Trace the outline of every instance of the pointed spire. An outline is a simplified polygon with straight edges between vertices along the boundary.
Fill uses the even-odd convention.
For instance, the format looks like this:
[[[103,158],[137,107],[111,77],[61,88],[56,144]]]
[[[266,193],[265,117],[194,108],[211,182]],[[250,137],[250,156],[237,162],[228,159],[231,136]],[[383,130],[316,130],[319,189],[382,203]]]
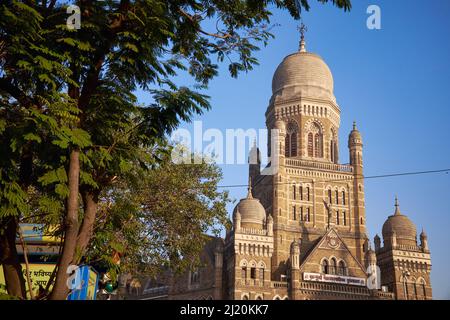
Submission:
[[[301,38],[299,46],[299,51],[302,52],[306,52],[306,49],[305,44],[306,46],[305,37],[305,33],[307,30],[307,29],[306,25],[302,22],[298,28],[299,32],[300,30]]]
[[[248,199],[253,199],[252,192],[252,182],[251,177],[249,177],[248,188],[247,200]]]
[[[420,235],[422,237],[427,237],[427,234],[425,232],[423,227],[422,226],[422,231]]]
[[[399,207],[398,197],[396,195],[395,200],[395,211],[394,215],[401,215],[401,213]]]

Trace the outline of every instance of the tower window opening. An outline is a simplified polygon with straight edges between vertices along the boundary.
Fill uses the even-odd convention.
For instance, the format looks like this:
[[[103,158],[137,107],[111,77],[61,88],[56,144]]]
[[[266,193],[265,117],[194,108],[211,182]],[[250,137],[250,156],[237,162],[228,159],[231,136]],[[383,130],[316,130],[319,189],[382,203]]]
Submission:
[[[330,262],[330,274],[336,275],[335,274],[337,273],[337,263],[335,258],[332,258]]]
[[[246,267],[242,267],[241,272],[241,277],[242,279],[246,279],[247,277],[247,269]]]
[[[300,207],[300,219],[299,217],[300,221],[303,221],[303,207]]]
[[[293,199],[296,200],[296,185],[293,185]]]
[[[264,268],[260,268],[259,271],[259,279],[262,283],[264,280]]]
[[[341,275],[346,276],[347,274],[346,266],[344,262],[340,260],[338,270],[338,274]]]
[[[297,140],[298,126],[296,122],[294,121],[290,121],[287,126],[287,131],[285,139],[285,156],[288,157],[296,157],[297,155]]]
[[[313,148],[314,150],[313,143],[313,135],[314,134],[310,133],[308,135],[308,155],[309,157],[313,157]]]
[[[322,263],[322,273],[325,274],[329,274],[329,267],[328,262],[325,258]]]
[[[347,225],[346,212],[347,211],[343,211],[343,225],[346,226]]]
[[[338,210],[336,212],[336,224],[339,225],[340,225],[340,214]]]
[[[330,188],[328,191],[328,199],[329,203],[332,203],[332,192]]]
[[[335,192],[335,198],[336,204],[339,204],[339,194],[337,189]]]
[[[297,219],[296,214],[296,206],[293,206],[293,220],[296,220]]]
[[[303,200],[303,186],[300,186],[299,188],[299,192],[300,200]]]
[[[345,191],[342,191],[342,204],[345,205],[346,203],[346,195]]]
[[[310,201],[310,188],[308,187],[306,188],[307,196],[307,201]]]
[[[250,274],[251,279],[256,279],[256,268],[252,268],[251,267]]]
[[[310,209],[308,206],[307,210],[306,221],[309,222],[310,220]]]

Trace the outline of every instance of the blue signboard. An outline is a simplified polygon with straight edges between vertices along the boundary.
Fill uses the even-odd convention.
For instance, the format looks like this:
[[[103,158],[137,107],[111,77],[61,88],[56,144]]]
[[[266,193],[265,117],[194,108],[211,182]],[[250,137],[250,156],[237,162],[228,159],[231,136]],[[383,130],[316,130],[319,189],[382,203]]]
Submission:
[[[96,271],[91,267],[86,265],[82,265],[75,270],[75,274],[72,283],[74,283],[74,287],[69,295],[67,299],[70,300],[95,300],[98,287],[98,275]]]

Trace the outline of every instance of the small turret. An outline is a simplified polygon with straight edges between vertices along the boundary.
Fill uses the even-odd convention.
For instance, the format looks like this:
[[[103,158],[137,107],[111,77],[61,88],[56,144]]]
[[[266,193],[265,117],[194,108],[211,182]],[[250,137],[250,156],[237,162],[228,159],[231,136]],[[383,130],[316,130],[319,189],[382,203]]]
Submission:
[[[290,250],[291,270],[298,270],[300,266],[299,257],[300,259],[300,246],[298,242],[299,241],[294,241],[291,243]]]
[[[379,251],[381,247],[381,239],[377,233],[375,237],[374,236],[375,251]]]
[[[420,241],[421,241],[420,245],[422,250],[425,251],[429,251],[427,236],[427,235],[423,229],[420,235]]]

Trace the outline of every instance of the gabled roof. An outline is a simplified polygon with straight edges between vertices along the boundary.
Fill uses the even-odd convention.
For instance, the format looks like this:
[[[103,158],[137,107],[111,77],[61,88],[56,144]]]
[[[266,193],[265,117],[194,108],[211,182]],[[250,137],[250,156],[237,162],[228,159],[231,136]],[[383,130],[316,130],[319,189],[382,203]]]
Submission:
[[[306,264],[310,261],[314,254],[318,249],[327,249],[333,251],[342,250],[347,252],[352,258],[364,273],[367,274],[365,269],[363,265],[359,261],[352,253],[347,246],[343,240],[340,236],[335,228],[331,228],[325,232],[323,236],[319,239],[313,247],[307,254],[301,263],[300,270],[303,270]]]

